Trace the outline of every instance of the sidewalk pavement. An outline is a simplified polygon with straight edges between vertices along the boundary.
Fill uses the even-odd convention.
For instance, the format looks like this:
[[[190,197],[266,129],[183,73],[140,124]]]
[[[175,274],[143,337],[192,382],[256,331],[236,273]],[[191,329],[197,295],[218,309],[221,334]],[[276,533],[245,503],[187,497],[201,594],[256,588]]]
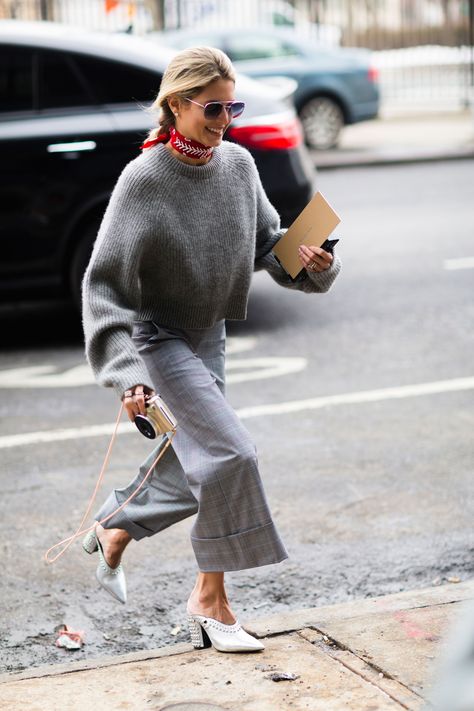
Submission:
[[[474,111],[466,109],[461,111],[441,112],[406,112],[401,113],[387,112],[377,119],[348,126],[343,129],[339,147],[328,151],[312,151],[311,155],[317,168],[322,169],[391,164],[466,158],[474,158]]]
[[[213,649],[195,650],[187,643],[125,655],[33,669],[29,672],[0,676],[0,707],[9,711],[50,711],[56,708],[66,711],[95,708],[104,711],[165,711],[218,711],[222,709],[238,711],[371,711],[422,710],[446,634],[474,595],[474,580],[321,607],[305,609],[243,623],[247,631],[264,640],[265,650],[256,653],[226,654]],[[275,681],[271,676],[278,673],[296,674],[297,679]]]

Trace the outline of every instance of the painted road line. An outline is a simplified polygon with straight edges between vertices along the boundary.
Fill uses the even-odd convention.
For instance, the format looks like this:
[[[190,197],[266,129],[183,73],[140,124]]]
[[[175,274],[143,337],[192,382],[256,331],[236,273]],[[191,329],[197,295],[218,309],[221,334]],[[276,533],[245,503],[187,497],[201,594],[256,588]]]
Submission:
[[[276,404],[251,406],[238,411],[239,417],[244,419],[261,416],[285,414],[307,410],[318,409],[329,406],[351,404],[360,404],[413,397],[474,389],[474,377],[469,377],[450,380],[440,381],[368,391],[363,391],[296,401],[292,401]]]
[[[261,358],[229,359],[226,363],[226,384],[238,383],[257,380],[279,377],[304,370],[307,366],[307,359],[300,357],[263,357]],[[238,373],[228,372],[235,370],[242,370],[247,371]]]
[[[115,423],[106,423],[108,424],[80,427],[40,431],[0,437],[0,449],[18,446],[55,442],[78,439],[100,436],[112,435],[115,427]],[[119,425],[118,434],[128,434],[137,431],[136,427],[130,422],[123,422]]]
[[[444,260],[444,268],[448,270],[470,269],[474,268],[474,257],[466,257],[462,258],[449,259]]]
[[[0,389],[64,388],[88,386],[97,384],[92,371],[88,363],[83,363],[58,373],[58,366],[50,364],[29,366],[0,370]],[[231,336],[226,339],[226,354],[231,355],[245,352],[254,348],[258,339],[254,337],[243,337]],[[265,367],[269,369],[276,367],[275,363],[267,363]],[[293,369],[289,366],[288,372],[296,372],[299,368]],[[240,382],[234,373],[230,378]],[[271,373],[262,377],[272,377]],[[225,365],[229,369],[229,360]],[[251,375],[248,379],[255,379]],[[259,367],[263,367],[260,363]]]
[[[247,407],[236,411],[241,419],[263,416],[286,414],[340,405],[348,405],[361,404],[453,392],[465,391],[474,389],[474,377],[461,378],[367,391],[362,391],[295,401]],[[0,449],[50,442],[79,439],[98,436],[111,435],[114,428],[114,423],[100,425],[8,435],[0,437]],[[125,434],[137,431],[131,422],[120,424],[119,432]]]
[[[241,353],[253,349],[256,345],[257,341],[257,337],[248,336],[244,337],[232,336],[228,336],[226,339],[226,347],[225,345],[227,355],[232,355],[236,353]]]
[[[0,371],[0,389],[27,389],[38,388],[42,389],[67,388],[95,385],[95,380],[92,372],[88,364],[82,364],[61,372],[56,372],[57,368],[52,365],[41,365],[10,369]],[[239,359],[229,358],[226,362],[226,370],[229,374],[226,378],[227,384],[278,377],[303,370],[307,365],[307,359],[300,357],[261,357],[259,358]],[[240,373],[230,372],[237,370],[245,371]]]
[[[4,389],[59,388],[79,387],[95,384],[94,376],[88,364],[82,364],[61,372],[57,372],[58,368],[53,365],[46,365],[28,366],[19,368],[7,369],[0,371],[0,388]]]

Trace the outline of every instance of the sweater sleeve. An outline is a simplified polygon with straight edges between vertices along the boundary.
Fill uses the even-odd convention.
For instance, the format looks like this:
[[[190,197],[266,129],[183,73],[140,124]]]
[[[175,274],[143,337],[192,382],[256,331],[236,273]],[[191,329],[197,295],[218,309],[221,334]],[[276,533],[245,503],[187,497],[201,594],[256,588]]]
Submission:
[[[126,389],[138,384],[153,388],[147,369],[132,340],[133,321],[139,298],[139,282],[138,269],[141,245],[149,223],[147,216],[147,203],[139,178],[134,172],[132,164],[128,164],[117,181],[102,220],[89,264],[82,283],[83,329],[84,327],[86,356],[98,383],[106,387],[113,387],[120,397]]]
[[[338,255],[334,252],[332,264],[328,269],[322,272],[308,272],[305,268],[294,282],[281,266],[271,251],[273,247],[287,230],[280,228],[280,217],[270,202],[264,190],[257,171],[257,233],[256,240],[255,271],[265,269],[277,283],[284,287],[309,293],[328,292],[341,268],[341,261]]]

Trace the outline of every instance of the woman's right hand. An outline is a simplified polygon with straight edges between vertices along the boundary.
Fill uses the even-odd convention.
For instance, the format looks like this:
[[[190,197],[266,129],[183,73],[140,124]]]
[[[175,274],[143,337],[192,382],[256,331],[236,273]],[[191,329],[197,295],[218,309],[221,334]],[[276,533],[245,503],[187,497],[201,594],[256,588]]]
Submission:
[[[124,392],[123,399],[125,409],[130,420],[134,422],[136,415],[140,414],[145,415],[146,413],[146,401],[155,394],[154,390],[144,385],[140,384],[132,387]]]

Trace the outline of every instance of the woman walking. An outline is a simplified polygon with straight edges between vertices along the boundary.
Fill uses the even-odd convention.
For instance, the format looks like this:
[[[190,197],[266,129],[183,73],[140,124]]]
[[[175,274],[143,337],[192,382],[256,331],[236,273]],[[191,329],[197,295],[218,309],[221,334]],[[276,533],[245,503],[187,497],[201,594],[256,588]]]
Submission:
[[[201,47],[182,51],[169,64],[152,108],[160,110],[159,129],[154,129],[142,147],[142,153],[124,168],[111,195],[83,282],[83,318],[87,356],[100,385],[112,387],[123,400],[130,420],[145,412],[146,400],[157,391],[179,420],[171,446],[136,497],[102,526],[98,523],[82,544],[88,552],[98,551],[100,560],[96,575],[101,585],[122,602],[126,601],[126,581],[120,558],[128,542],[152,535],[197,512],[190,536],[198,568],[197,580],[186,604],[194,647],[212,646],[221,651],[252,651],[264,648],[262,643],[244,631],[232,611],[224,586],[224,573],[281,562],[289,556],[272,519],[259,474],[255,448],[248,433],[224,397],[225,319],[245,320],[250,279],[255,269],[266,269],[280,285],[308,292],[327,292],[340,269],[340,259],[316,246],[300,249],[303,277],[291,282],[270,251],[282,234],[278,215],[263,190],[253,158],[246,149],[221,139],[230,122],[244,110],[244,104],[234,98],[235,74],[227,55],[216,49]],[[94,518],[99,521],[120,507],[141,482],[158,454],[157,448],[141,466],[138,475],[126,488],[114,490]]]

